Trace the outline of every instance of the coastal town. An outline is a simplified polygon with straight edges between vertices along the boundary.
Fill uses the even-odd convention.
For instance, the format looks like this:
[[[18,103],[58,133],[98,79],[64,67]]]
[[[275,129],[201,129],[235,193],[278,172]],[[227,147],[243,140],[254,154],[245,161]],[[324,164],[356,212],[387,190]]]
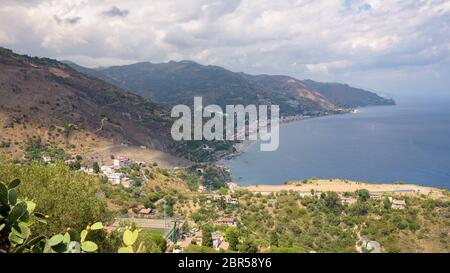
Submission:
[[[280,198],[286,195],[298,196],[299,200],[317,200],[326,199],[330,192],[337,193],[336,197],[339,203],[348,208],[356,206],[362,202],[368,202],[374,205],[378,204],[386,209],[403,211],[408,209],[408,201],[410,197],[419,196],[429,196],[445,201],[449,198],[437,189],[406,184],[391,185],[369,184],[340,180],[319,180],[315,178],[297,182],[293,181],[279,186],[272,186],[260,185],[241,187],[230,179],[225,181],[222,188],[213,189],[202,182],[189,194],[189,199],[198,200],[197,209],[192,209],[190,202],[182,206],[188,206],[190,210],[179,209],[185,214],[175,213],[168,214],[167,199],[159,199],[152,203],[135,203],[130,207],[125,208],[125,213],[119,213],[111,223],[105,228],[109,234],[124,228],[122,223],[129,222],[134,223],[146,232],[161,234],[166,241],[164,251],[176,253],[193,251],[196,247],[207,245],[214,251],[221,252],[236,250],[236,243],[231,235],[244,225],[246,220],[242,216],[243,203],[247,195],[255,196],[271,207],[278,207]],[[113,189],[120,189],[129,190],[141,188],[158,173],[164,173],[169,177],[176,174],[181,168],[161,171],[156,162],[137,162],[122,155],[112,155],[110,164],[98,166],[95,162],[92,167],[80,166],[78,170],[92,176],[104,177]],[[385,248],[381,243],[357,232],[357,252],[381,253]],[[207,167],[200,165],[190,168],[191,173],[199,178],[203,178],[206,174]],[[257,252],[271,252],[271,245],[258,246]],[[47,164],[52,164],[52,159],[44,155],[41,160]],[[216,216],[212,218],[200,214],[201,210],[206,214],[213,212]],[[69,165],[74,164],[77,158],[64,161]],[[229,172],[228,168],[221,166],[222,171]]]

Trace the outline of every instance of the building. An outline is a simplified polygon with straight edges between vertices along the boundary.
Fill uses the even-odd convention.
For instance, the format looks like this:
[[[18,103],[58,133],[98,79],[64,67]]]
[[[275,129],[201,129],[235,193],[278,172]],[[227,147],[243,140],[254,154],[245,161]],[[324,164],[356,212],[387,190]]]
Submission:
[[[214,232],[210,235],[212,236],[213,246],[214,249],[219,249],[219,247],[223,241],[223,237],[217,232]]]
[[[44,163],[51,163],[52,160],[50,156],[42,156],[42,161],[43,159]]]
[[[231,192],[235,192],[235,189],[236,191],[238,187],[237,183],[233,182],[228,182],[227,184],[228,188]]]
[[[94,172],[93,168],[83,167],[81,167],[80,170],[81,171],[88,174],[93,174]]]
[[[219,244],[218,248],[219,250],[222,249],[225,251],[227,251],[229,248],[229,243],[225,241],[223,241]]]
[[[341,203],[348,205],[352,205],[356,203],[357,201],[357,199],[353,197],[342,197],[341,201],[343,202]]]
[[[109,173],[106,175],[109,181],[114,185],[119,185],[124,177],[125,177],[123,173]]]
[[[123,177],[121,181],[121,185],[125,188],[130,188],[132,185],[132,181],[126,177]]]
[[[202,185],[201,184],[198,188],[198,192],[201,193],[206,191],[206,188]]]
[[[403,200],[392,199],[391,196],[389,199],[391,203],[391,208],[393,209],[397,209],[402,210],[400,209],[405,209],[406,205],[406,202]]]
[[[152,210],[151,208],[143,208],[139,210],[138,213],[141,216],[147,216],[151,214]]]
[[[219,224],[224,224],[228,226],[236,226],[236,222],[235,222],[234,218],[230,217],[224,217],[220,218],[217,222]]]
[[[238,200],[236,198],[232,198],[230,195],[226,195],[228,196],[225,196],[225,199],[227,204],[236,205],[238,204]]]
[[[131,165],[132,164],[131,160],[125,157],[121,156],[119,156],[113,160],[113,165],[116,167],[127,167]]]
[[[116,168],[113,166],[101,166],[100,170],[105,174],[110,174],[114,173]]]

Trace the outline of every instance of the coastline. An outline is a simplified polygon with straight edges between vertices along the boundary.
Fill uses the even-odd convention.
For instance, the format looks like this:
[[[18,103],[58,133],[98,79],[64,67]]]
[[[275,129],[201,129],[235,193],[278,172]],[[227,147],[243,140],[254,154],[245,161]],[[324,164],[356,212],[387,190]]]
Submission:
[[[326,113],[322,115],[314,116],[294,115],[281,117],[279,124],[281,125],[290,123],[294,122],[303,121],[309,119],[339,115],[352,114],[356,114],[360,112],[359,107],[357,108],[340,109],[338,113]],[[226,166],[229,167],[229,161],[230,161],[246,152],[250,145],[256,143],[257,141],[248,140],[244,140],[244,141],[234,144],[233,147],[235,151],[233,152],[226,153],[221,156],[217,162],[218,165]]]
[[[291,191],[301,193],[311,193],[313,190],[315,193],[328,192],[335,192],[340,193],[353,192],[364,189],[375,195],[393,194],[402,195],[424,195],[432,198],[444,200],[450,200],[449,196],[443,193],[447,190],[431,187],[421,186],[413,184],[376,184],[338,179],[324,180],[317,179],[319,180],[307,180],[307,182],[297,181],[293,181],[286,185],[260,185],[242,186],[238,188],[247,190],[253,193],[260,193],[264,195],[268,195],[272,193],[288,192]]]

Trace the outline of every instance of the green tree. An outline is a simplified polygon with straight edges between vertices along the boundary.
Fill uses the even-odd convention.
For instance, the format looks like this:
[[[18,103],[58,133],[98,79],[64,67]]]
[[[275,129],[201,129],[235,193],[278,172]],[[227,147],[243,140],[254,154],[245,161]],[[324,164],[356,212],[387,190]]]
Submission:
[[[226,230],[226,236],[225,234],[226,240],[229,244],[229,246],[230,250],[237,251],[237,247],[239,243],[239,233],[236,227],[228,227]]]
[[[106,201],[96,197],[99,190],[97,178],[78,172],[72,171],[62,162],[47,166],[41,162],[36,161],[27,166],[21,166],[5,163],[0,163],[0,180],[6,181],[18,178],[23,182],[18,190],[20,196],[26,197],[39,204],[39,212],[49,216],[49,220],[47,225],[34,225],[32,229],[33,233],[44,235],[50,235],[58,233],[69,227],[78,230],[82,230],[89,224],[99,221],[106,222],[111,219],[106,206]]]
[[[277,246],[279,245],[279,241],[278,234],[276,231],[272,231],[270,235],[270,243],[271,247],[273,246]]]
[[[158,234],[157,234],[150,232],[142,231],[144,232],[141,232],[138,239],[138,243],[142,242],[144,247],[145,247],[145,252],[150,253],[164,253],[166,250],[167,243],[164,237]]]
[[[94,162],[92,166],[92,168],[95,173],[99,173],[100,172],[100,168],[98,162]]]
[[[383,207],[386,209],[390,209],[391,207],[391,203],[389,199],[390,198],[385,197],[383,201]]]
[[[363,202],[367,202],[370,198],[370,193],[369,191],[365,189],[361,189],[361,190],[356,191],[356,193],[358,197],[359,200]]]
[[[212,227],[208,225],[204,225],[202,229],[203,231],[202,246],[211,247],[213,247],[212,234]]]
[[[258,251],[258,247],[253,240],[249,239],[245,239],[239,247],[239,251],[243,253],[257,253]]]

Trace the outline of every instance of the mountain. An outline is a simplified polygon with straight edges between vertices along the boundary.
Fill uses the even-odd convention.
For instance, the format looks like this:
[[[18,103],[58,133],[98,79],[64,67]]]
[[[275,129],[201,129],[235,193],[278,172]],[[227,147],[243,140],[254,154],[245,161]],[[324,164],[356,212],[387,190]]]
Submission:
[[[190,61],[171,62],[165,63],[155,63],[145,62],[129,65],[90,69],[69,63],[74,69],[117,85],[157,102],[170,105],[181,104],[191,105],[195,96],[202,96],[205,104],[217,104],[223,106],[229,104],[279,104],[283,115],[319,115],[342,112],[342,108],[372,105],[390,104],[390,101],[370,92],[342,85],[335,86],[331,84],[315,85],[310,81],[302,81],[289,76],[275,75],[251,75],[243,73],[236,73],[218,66],[203,65]]]
[[[15,54],[11,50],[0,48],[0,144],[0,150],[7,147],[12,154],[19,154],[25,150],[28,142],[40,140],[50,145],[59,146],[63,145],[68,149],[75,152],[80,152],[106,145],[124,143],[136,145],[142,145],[167,151],[175,149],[175,144],[170,136],[170,130],[171,122],[167,108],[150,101],[104,81],[83,74],[65,64],[52,59],[32,57]]]
[[[335,104],[341,107],[349,108],[358,107],[368,106],[375,105],[395,105],[394,100],[390,99],[383,98],[372,92],[357,88],[354,88],[346,84],[332,83],[323,83],[317,82],[310,80],[305,80],[304,82],[308,87],[317,91],[330,100]]]

